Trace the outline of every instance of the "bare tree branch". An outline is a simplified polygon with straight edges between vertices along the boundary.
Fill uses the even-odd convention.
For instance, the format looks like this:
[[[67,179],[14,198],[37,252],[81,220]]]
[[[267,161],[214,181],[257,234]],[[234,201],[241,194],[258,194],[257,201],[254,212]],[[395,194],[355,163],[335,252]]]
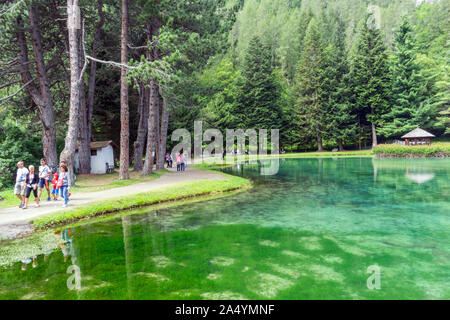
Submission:
[[[84,24],[85,20],[83,18],[82,27],[82,35],[81,40],[82,50],[84,54],[84,64],[82,69],[80,72],[79,78],[77,82],[78,85],[81,85],[80,84],[83,79],[84,74],[86,70],[88,64],[88,60],[86,55],[85,44],[85,31]]]
[[[19,63],[19,59],[20,58],[16,57],[15,58],[11,60],[6,62],[1,62],[0,60],[0,65],[5,66],[9,66],[14,64],[18,64]]]
[[[16,7],[23,2],[25,1],[23,0],[21,0],[17,2],[10,7],[2,10],[0,12],[0,17],[4,15],[8,12],[14,10],[15,8]]]
[[[115,67],[121,68],[123,67],[127,69],[128,70],[134,69],[135,67],[128,66],[128,65],[112,61],[108,61],[102,60],[92,57],[88,55],[86,55],[86,58],[99,63],[107,64],[111,65]]]
[[[19,79],[20,80],[15,80],[7,83],[5,84],[0,85],[0,89],[2,89],[17,83],[22,82],[23,81]]]
[[[26,87],[36,79],[37,78],[34,78],[32,79],[25,84],[18,90],[14,93],[6,97],[0,98],[0,102],[2,102],[8,100],[16,95],[22,91]]]
[[[128,48],[132,49],[133,50],[148,49],[149,47],[156,46],[158,43],[158,39],[156,40],[151,42],[146,45],[140,46],[132,46],[129,44],[127,44]]]

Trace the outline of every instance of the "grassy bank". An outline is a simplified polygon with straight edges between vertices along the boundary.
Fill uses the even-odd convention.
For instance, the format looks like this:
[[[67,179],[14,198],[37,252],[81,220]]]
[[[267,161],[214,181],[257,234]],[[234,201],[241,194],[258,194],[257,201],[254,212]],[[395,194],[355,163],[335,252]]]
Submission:
[[[117,171],[112,174],[100,175],[93,174],[83,175],[78,175],[76,183],[71,192],[84,193],[107,190],[153,180],[160,177],[160,176],[168,171],[164,169],[162,170],[155,171],[150,175],[144,176],[139,172],[130,171],[130,179],[126,180],[119,180],[119,175]],[[14,194],[14,188],[11,187],[0,191],[0,195],[5,199],[0,202],[0,209],[18,206],[20,202]],[[47,196],[46,190],[44,189],[41,197],[45,200]]]
[[[373,152],[377,158],[392,157],[406,158],[423,157],[450,157],[450,143],[439,142],[441,143],[434,143],[429,146],[424,145],[422,146],[406,146],[393,144],[379,145],[373,148]]]
[[[213,195],[240,189],[251,188],[251,183],[249,180],[239,177],[224,174],[224,179],[220,180],[202,180],[191,182],[182,183],[172,186],[162,188],[156,191],[145,192],[129,196],[128,197],[115,200],[108,200],[96,202],[85,206],[72,209],[59,211],[43,217],[36,219],[33,223],[37,229],[41,229],[75,222],[80,220],[117,212],[122,210],[131,209],[162,203],[189,199],[195,197]]]

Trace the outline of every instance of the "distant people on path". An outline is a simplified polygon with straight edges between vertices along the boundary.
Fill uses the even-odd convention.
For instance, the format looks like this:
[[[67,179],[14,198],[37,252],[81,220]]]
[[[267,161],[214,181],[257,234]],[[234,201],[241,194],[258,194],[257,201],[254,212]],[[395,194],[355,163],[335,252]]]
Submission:
[[[177,167],[177,171],[181,171],[181,164],[183,160],[182,161],[182,157],[179,152],[178,154],[177,152],[176,161]]]
[[[36,207],[40,207],[39,202],[38,191],[39,177],[37,173],[35,173],[35,169],[33,165],[29,165],[29,173],[26,174],[26,182],[25,180],[26,185],[25,198],[23,209],[27,209],[28,207],[29,198],[32,191],[34,196],[36,204]]]
[[[48,197],[47,196],[47,201],[51,201],[50,194],[49,182],[52,172],[48,165],[47,164],[45,159],[41,159],[40,161],[39,172],[39,195],[38,193],[39,200],[41,199],[41,195],[44,187],[46,188]]]
[[[187,166],[187,156],[186,152],[183,152],[182,155],[182,171],[186,171],[185,170]]]
[[[68,194],[71,185],[70,182],[70,178],[67,165],[65,163],[61,163],[59,176],[57,186],[60,191],[60,194],[64,201],[63,207],[67,207],[67,206],[69,199],[69,192]]]
[[[167,168],[172,168],[172,164],[173,160],[171,154],[167,153],[166,152],[165,159],[167,166]]]
[[[19,206],[19,208],[23,208],[25,201],[25,184],[26,176],[29,172],[27,168],[24,167],[24,165],[23,161],[19,161],[17,164],[18,169],[17,170],[16,177],[16,181],[14,189],[14,193],[18,198],[21,202]]]
[[[55,169],[51,172],[53,173],[52,186],[52,190],[51,194],[53,195],[53,200],[56,201],[58,200],[58,195],[59,191],[57,186],[59,178],[59,174],[57,170]]]

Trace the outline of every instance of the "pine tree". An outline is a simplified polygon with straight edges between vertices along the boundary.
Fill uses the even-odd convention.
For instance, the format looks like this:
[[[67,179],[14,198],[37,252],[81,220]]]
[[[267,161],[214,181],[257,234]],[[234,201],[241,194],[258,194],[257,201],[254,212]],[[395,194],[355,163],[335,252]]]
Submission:
[[[340,152],[343,150],[343,141],[348,140],[354,136],[356,120],[349,99],[350,92],[348,75],[349,69],[347,58],[347,52],[345,44],[345,25],[337,14],[332,14],[329,24],[332,28],[332,32],[330,36],[330,44],[327,49],[326,64],[324,72],[323,95],[323,102],[325,106],[326,114],[327,138],[335,140],[338,144]]]
[[[376,129],[382,122],[382,116],[388,111],[389,105],[389,87],[390,85],[386,51],[380,31],[373,26],[369,26],[367,22],[371,16],[369,14],[362,25],[357,45],[357,50],[353,62],[351,76],[352,78],[354,99],[359,118],[366,121],[370,124],[372,133],[372,146],[377,146],[377,134]]]
[[[243,128],[264,129],[276,129],[280,128],[281,120],[281,111],[279,105],[279,90],[275,81],[273,73],[273,68],[271,64],[271,49],[267,45],[263,44],[257,36],[250,41],[248,50],[246,54],[242,69],[242,77],[239,86],[239,104],[233,109],[237,119],[236,125]]]
[[[392,109],[384,117],[384,126],[379,132],[386,137],[398,137],[423,124],[423,121],[427,119],[427,114],[430,110],[427,104],[427,85],[421,75],[420,68],[416,61],[416,52],[415,41],[412,35],[412,29],[407,19],[404,19],[395,36],[395,50],[392,59],[390,71],[391,71],[392,85],[391,89],[392,95]]]
[[[322,151],[322,137],[326,129],[324,125],[324,109],[323,100],[320,95],[322,92],[324,68],[324,61],[325,55],[319,34],[317,21],[314,17],[310,22],[306,31],[304,48],[298,66],[295,81],[295,87],[297,122],[300,129],[300,137],[303,142],[310,142],[312,138],[317,138],[318,151]]]

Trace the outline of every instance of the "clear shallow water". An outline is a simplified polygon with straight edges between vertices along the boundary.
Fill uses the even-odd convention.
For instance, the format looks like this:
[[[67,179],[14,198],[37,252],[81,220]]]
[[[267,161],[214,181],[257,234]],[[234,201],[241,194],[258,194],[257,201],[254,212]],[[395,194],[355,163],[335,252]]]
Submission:
[[[450,299],[450,183],[450,159],[406,160],[376,160],[367,158],[331,159],[281,159],[278,175],[262,177],[257,164],[238,165],[226,171],[254,179],[255,187],[251,190],[224,198],[155,211],[141,210],[135,214],[74,228],[56,235],[50,232],[33,239],[0,246],[0,298],[17,299],[424,299]],[[367,268],[373,265],[380,266],[380,290],[369,290],[367,286]],[[36,256],[34,264],[27,259]]]

